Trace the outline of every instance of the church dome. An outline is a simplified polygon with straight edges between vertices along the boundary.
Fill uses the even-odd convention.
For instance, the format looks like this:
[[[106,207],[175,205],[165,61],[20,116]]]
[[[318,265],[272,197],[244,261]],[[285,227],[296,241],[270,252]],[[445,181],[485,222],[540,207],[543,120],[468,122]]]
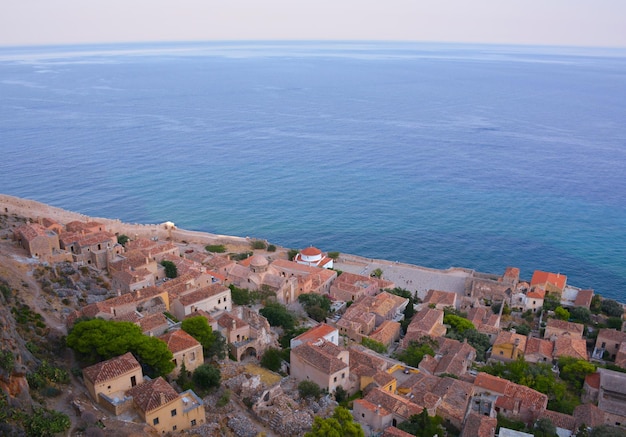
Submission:
[[[250,263],[249,265],[253,268],[257,269],[261,269],[266,268],[269,264],[268,260],[264,257],[264,256],[256,254],[258,255],[253,255],[250,259]]]

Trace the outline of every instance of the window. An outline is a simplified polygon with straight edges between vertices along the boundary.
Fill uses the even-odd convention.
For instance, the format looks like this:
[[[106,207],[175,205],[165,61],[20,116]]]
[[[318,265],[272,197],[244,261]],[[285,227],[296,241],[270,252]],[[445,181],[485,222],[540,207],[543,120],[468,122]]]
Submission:
[[[221,299],[218,299],[218,304],[222,303],[221,302]]]
[[[503,355],[503,351],[502,350],[498,352],[500,353],[498,354]]]
[[[171,411],[171,416],[173,417],[177,415],[177,411],[178,410],[174,409],[172,410]]]
[[[190,355],[190,361],[194,361],[196,359],[195,354],[195,352],[191,352]]]
[[[175,424],[172,429],[174,431],[178,430],[177,429],[177,427]]]
[[[602,342],[601,347],[601,348],[605,348],[606,347],[606,343],[604,342]]]
[[[342,373],[341,378],[344,379],[345,379],[345,373]]]
[[[153,419],[153,425],[158,425],[159,423],[159,418],[157,417]]]
[[[333,382],[337,382],[337,377],[335,376],[333,380]]]
[[[132,376],[131,379],[131,385],[132,387],[136,386],[137,382],[136,381],[136,376]]]
[[[192,425],[190,426],[196,426],[196,419],[192,419],[190,424]]]

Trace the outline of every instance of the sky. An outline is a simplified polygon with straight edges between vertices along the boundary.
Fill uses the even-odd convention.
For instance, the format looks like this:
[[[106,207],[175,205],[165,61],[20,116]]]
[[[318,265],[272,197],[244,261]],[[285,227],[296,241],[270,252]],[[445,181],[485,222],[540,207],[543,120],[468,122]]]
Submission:
[[[0,46],[130,42],[161,41],[281,40],[359,40],[447,42],[504,44],[626,47],[626,0],[3,0],[0,4]]]

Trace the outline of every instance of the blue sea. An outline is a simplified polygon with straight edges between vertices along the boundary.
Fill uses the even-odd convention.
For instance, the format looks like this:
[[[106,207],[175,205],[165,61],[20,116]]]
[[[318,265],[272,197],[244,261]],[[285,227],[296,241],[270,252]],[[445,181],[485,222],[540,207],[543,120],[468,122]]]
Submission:
[[[568,284],[593,289],[604,296],[626,301],[626,50],[613,49],[360,42],[217,42],[80,46],[0,47],[0,191],[94,216],[116,218],[130,222],[158,223],[170,220],[182,228],[266,239],[271,243],[292,248],[309,246],[437,268],[457,266],[499,274],[508,266],[517,266],[528,280],[536,268],[568,275]]]

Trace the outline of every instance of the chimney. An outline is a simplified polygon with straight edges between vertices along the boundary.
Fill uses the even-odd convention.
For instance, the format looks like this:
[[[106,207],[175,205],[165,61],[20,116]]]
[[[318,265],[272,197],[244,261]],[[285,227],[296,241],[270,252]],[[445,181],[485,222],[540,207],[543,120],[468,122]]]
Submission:
[[[231,323],[232,329],[233,330],[237,329],[236,328],[236,321],[233,319]]]
[[[166,402],[166,398],[164,393],[163,392],[159,392],[160,398],[160,402],[161,404],[165,404]]]

